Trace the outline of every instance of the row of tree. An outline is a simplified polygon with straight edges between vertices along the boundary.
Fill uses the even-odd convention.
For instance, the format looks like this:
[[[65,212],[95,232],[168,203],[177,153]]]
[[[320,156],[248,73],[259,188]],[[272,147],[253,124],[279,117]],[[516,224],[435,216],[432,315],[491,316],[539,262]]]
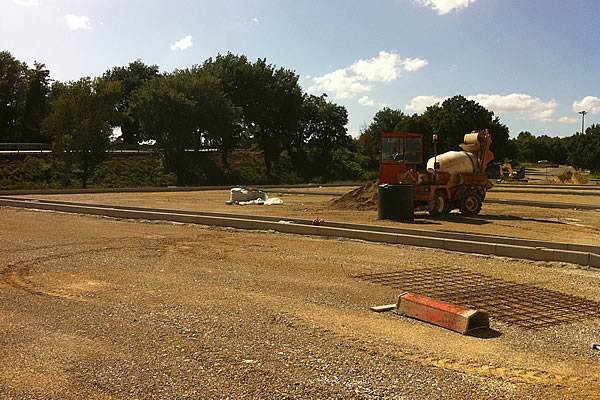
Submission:
[[[306,170],[305,179],[318,175],[331,178],[331,162],[334,151],[352,144],[346,129],[347,113],[345,108],[328,101],[325,96],[316,96],[303,93],[298,82],[299,77],[293,71],[269,65],[263,58],[251,63],[246,57],[231,54],[219,55],[191,68],[161,74],[156,66],[148,66],[138,60],[125,67],[115,67],[96,79],[84,78],[74,82],[50,84],[49,74],[42,64],[36,64],[36,70],[30,70],[7,52],[3,52],[0,67],[1,92],[11,99],[2,110],[0,141],[51,141],[54,152],[64,158],[64,183],[69,184],[71,166],[76,162],[82,170],[84,187],[93,168],[105,157],[114,127],[121,127],[122,136],[119,140],[127,145],[151,139],[163,153],[166,166],[175,172],[179,184],[195,183],[195,177],[191,175],[189,151],[208,147],[220,149],[223,163],[227,168],[229,152],[238,147],[252,147],[262,152],[267,176],[272,174],[273,167],[284,150],[294,163],[292,167]],[[43,87],[41,101],[35,119],[26,111],[33,100],[34,87]],[[24,127],[34,122],[35,135],[26,134]],[[43,80],[37,79],[37,75],[43,75]]]
[[[509,145],[509,130],[492,112],[475,102],[459,95],[446,100],[441,104],[437,104],[430,107],[422,114],[407,115],[400,110],[386,108],[376,113],[372,123],[362,131],[359,140],[359,148],[367,154],[375,155],[378,151],[379,145],[379,138],[382,132],[411,132],[423,134],[425,138],[430,138],[430,140],[424,140],[424,157],[433,157],[433,144],[431,139],[434,133],[438,134],[437,152],[441,153],[452,150],[458,150],[465,134],[474,130],[488,129],[493,139],[491,148],[497,160],[506,158]],[[377,157],[372,161],[377,163]]]
[[[33,68],[29,68],[27,64],[16,59],[8,51],[1,51],[0,56],[0,142],[40,142],[45,140],[40,131],[41,124],[48,112],[48,101],[50,80],[49,73],[44,64],[34,62]]]
[[[410,115],[388,107],[376,113],[371,124],[363,129],[359,138],[355,141],[346,133],[347,113],[345,108],[328,101],[325,95],[317,96],[304,93],[298,83],[299,77],[291,70],[275,67],[262,58],[252,63],[244,56],[231,54],[219,55],[193,67],[161,74],[157,66],[150,66],[138,61],[106,71],[102,76],[65,83],[52,81],[44,65],[36,62],[32,69],[6,52],[0,52],[0,142],[52,142],[54,153],[62,158],[64,184],[69,184],[74,164],[81,170],[83,187],[95,167],[106,157],[114,127],[121,127],[122,136],[117,140],[128,145],[152,139],[163,153],[165,166],[176,174],[178,184],[198,183],[191,151],[208,147],[220,149],[223,165],[228,169],[231,150],[238,148],[253,148],[262,153],[267,178],[279,174],[282,169],[293,170],[298,180],[309,181],[318,176],[322,179],[363,179],[378,170],[379,138],[382,132],[402,131],[419,133],[430,139],[435,132],[439,135],[438,152],[457,150],[464,134],[477,129],[489,129],[493,138],[492,150],[498,160],[534,161],[544,159],[556,162],[568,162],[580,168],[599,169],[600,127],[594,125],[584,133],[565,138],[536,137],[528,132],[521,132],[516,139],[509,139],[509,130],[493,113],[474,101],[457,96],[430,107],[424,113]],[[425,157],[433,155],[433,144],[425,139]]]
[[[574,135],[563,138],[551,137],[545,135],[537,137],[526,131],[520,133],[517,138],[511,141],[511,154],[514,159],[522,161],[534,162],[536,160],[547,160],[553,163],[568,164],[580,169],[588,169],[595,173],[600,172],[600,125],[594,124],[586,129],[584,133],[577,133]]]
[[[446,100],[442,103],[431,106],[422,114],[405,115],[401,110],[385,109],[378,112],[369,126],[362,130],[358,145],[359,151],[371,155],[373,164],[378,163],[376,156],[378,149],[381,132],[414,132],[423,134],[427,137],[432,137],[433,133],[439,133],[438,153],[458,149],[464,134],[474,129],[488,128],[493,138],[491,149],[495,155],[496,162],[514,161],[531,163],[541,160],[547,160],[553,163],[568,164],[581,169],[589,169],[593,172],[600,172],[600,125],[591,125],[585,132],[562,138],[544,135],[537,137],[526,131],[522,132],[514,139],[509,139],[509,128],[500,122],[499,118],[479,104],[460,95]],[[427,158],[433,155],[433,143],[426,140],[424,144],[424,152]]]

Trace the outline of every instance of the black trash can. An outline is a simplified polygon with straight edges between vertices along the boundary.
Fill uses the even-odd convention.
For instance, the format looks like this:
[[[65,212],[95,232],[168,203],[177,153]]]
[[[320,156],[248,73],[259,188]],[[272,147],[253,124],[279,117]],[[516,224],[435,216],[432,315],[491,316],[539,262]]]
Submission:
[[[381,184],[378,189],[378,194],[379,198],[378,203],[378,218],[383,219],[403,221],[414,221],[414,193],[413,185],[407,184]]]

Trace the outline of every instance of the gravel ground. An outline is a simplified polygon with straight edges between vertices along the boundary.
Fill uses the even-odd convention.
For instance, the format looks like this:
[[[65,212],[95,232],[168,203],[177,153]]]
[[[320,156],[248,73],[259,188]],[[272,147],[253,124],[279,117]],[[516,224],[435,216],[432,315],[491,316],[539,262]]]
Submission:
[[[113,193],[97,194],[26,196],[25,197],[106,204],[189,210],[225,212],[238,214],[271,215],[283,217],[295,217],[311,219],[320,218],[326,221],[336,221],[378,225],[402,226],[421,229],[469,232],[482,234],[588,244],[598,244],[600,236],[600,211],[593,211],[514,206],[484,203],[481,213],[474,217],[463,217],[456,211],[444,218],[432,218],[425,212],[417,212],[414,222],[408,223],[380,221],[376,210],[358,212],[354,209],[338,207],[331,202],[335,197],[316,195],[285,194],[279,195],[285,204],[274,206],[249,205],[245,206],[232,206],[224,204],[229,198],[229,191],[206,191],[202,192],[139,193]],[[545,195],[518,193],[497,193],[489,192],[488,198],[500,198],[587,204],[600,204],[600,196]],[[352,187],[313,189],[340,192],[350,191]]]
[[[491,330],[487,335],[465,336],[392,313],[374,314],[368,306],[395,302],[398,290],[352,278],[354,274],[442,266],[458,267],[487,276],[585,298],[600,303],[600,271],[568,264],[537,262],[403,246],[168,223],[127,220],[0,208],[0,399],[114,399],[249,398],[474,399],[567,399],[600,398],[600,353],[590,346],[600,342],[599,318],[583,318],[573,323],[526,330],[491,317]],[[598,243],[598,212],[485,205],[482,217],[468,220],[456,215],[440,222],[421,215],[411,227],[482,232],[588,243]],[[283,196],[284,205],[268,208],[257,206],[238,207],[223,205],[227,192],[52,196],[64,200],[303,217],[377,224],[376,213],[333,209],[325,196]]]

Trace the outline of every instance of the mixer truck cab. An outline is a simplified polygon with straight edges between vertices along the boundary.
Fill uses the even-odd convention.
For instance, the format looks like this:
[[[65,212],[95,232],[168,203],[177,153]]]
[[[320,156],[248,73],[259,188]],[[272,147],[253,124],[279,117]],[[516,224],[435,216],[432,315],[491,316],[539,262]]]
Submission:
[[[479,213],[489,185],[485,172],[487,165],[493,158],[493,154],[490,150],[491,136],[486,130],[466,134],[460,151],[452,151],[437,155],[437,137],[434,135],[434,156],[423,166],[423,136],[415,133],[383,133],[381,137],[380,168],[380,184],[413,184],[414,210],[427,210],[433,217],[447,214],[454,209],[459,209],[463,215],[474,215]]]

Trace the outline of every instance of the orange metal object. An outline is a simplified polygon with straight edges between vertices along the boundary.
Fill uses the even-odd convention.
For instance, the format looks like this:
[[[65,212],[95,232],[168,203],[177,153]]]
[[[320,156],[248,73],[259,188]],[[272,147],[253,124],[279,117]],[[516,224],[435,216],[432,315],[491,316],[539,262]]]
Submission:
[[[489,317],[486,312],[443,302],[433,298],[409,292],[405,292],[399,296],[396,311],[401,314],[408,316],[427,322],[464,334],[466,334],[476,329],[489,328]]]

